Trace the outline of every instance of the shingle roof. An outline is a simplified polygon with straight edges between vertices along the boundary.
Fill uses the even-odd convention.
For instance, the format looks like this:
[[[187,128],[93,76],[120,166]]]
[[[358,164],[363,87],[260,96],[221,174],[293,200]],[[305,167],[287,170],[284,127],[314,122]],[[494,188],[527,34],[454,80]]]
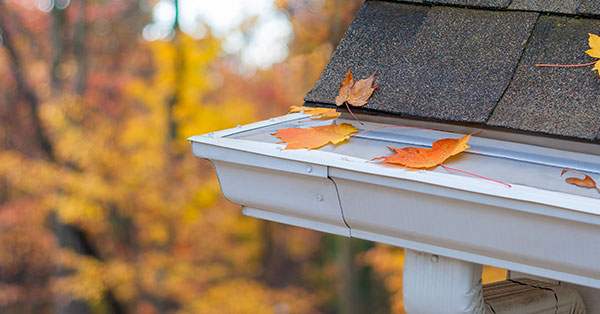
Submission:
[[[600,4],[598,0],[395,0],[395,2],[418,3],[437,5],[453,5],[477,8],[488,8],[514,10],[523,10],[540,12],[553,13],[578,14],[585,15],[596,15],[600,14]]]
[[[589,139],[595,139],[600,128],[600,80],[595,72],[591,72],[591,67],[569,68],[536,68],[535,63],[563,63],[578,64],[588,62],[593,59],[582,52],[587,49],[588,33],[600,31],[600,20],[588,19],[578,19],[562,16],[541,16],[509,87],[504,96],[497,105],[487,124],[522,130]]]
[[[369,112],[490,126],[596,141],[600,141],[600,78],[590,67],[574,68],[536,68],[537,63],[575,64],[594,61],[583,52],[588,49],[588,33],[600,33],[600,15],[600,2],[588,0],[543,1],[533,0],[441,0],[422,3],[367,1],[358,13],[319,79],[305,98],[307,104],[332,105],[348,67],[358,80],[375,72],[378,87],[366,106],[358,108],[354,112]],[[550,14],[532,11],[555,12]],[[572,12],[579,15],[564,15]]]

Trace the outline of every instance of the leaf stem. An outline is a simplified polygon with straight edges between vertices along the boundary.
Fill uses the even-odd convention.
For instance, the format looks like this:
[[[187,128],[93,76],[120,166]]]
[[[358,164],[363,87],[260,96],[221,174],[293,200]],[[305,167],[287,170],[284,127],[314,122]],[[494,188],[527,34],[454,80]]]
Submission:
[[[569,64],[565,65],[561,64],[536,64],[536,67],[580,67],[592,65],[599,61],[597,60],[595,61],[583,64]]]
[[[454,168],[449,167],[443,164],[441,164],[439,165],[445,169],[460,172],[466,174],[482,179],[491,181],[497,183],[502,184],[509,187],[513,187],[511,185],[500,181],[489,178],[482,176],[466,171]]]
[[[355,119],[357,121],[362,125],[364,125],[364,123],[359,120],[354,114],[351,110],[348,104],[348,102],[344,102],[349,112]]]

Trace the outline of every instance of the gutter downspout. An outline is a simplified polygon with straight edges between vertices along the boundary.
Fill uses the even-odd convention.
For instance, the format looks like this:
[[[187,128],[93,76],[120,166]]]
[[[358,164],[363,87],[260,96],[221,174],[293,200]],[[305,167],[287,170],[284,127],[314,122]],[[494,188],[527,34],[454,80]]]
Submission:
[[[446,257],[405,249],[405,256],[403,276],[403,292],[405,309],[407,313],[432,314],[481,314],[485,314],[482,290],[482,265],[458,260]]]

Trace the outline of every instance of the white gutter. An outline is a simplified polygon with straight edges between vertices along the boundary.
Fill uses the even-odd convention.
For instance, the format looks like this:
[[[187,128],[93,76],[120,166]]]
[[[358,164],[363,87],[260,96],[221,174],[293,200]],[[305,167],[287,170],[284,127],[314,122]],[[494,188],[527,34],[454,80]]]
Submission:
[[[356,138],[344,145],[316,150],[285,150],[270,133],[284,127],[311,126],[331,122],[309,121],[304,114],[292,114],[249,125],[189,138],[195,156],[208,159],[215,165],[224,195],[233,202],[242,205],[247,215],[331,233],[381,242],[477,264],[490,265],[600,289],[600,198],[592,192],[564,184],[558,173],[562,167],[599,172],[598,156],[489,139],[474,136],[470,142],[473,153],[452,163],[458,168],[473,167],[475,172],[486,172],[509,183],[511,187],[493,182],[444,171],[412,171],[369,162],[371,150],[391,142],[395,146],[424,138],[441,138],[443,132],[413,129],[399,134],[387,133],[387,138]]]

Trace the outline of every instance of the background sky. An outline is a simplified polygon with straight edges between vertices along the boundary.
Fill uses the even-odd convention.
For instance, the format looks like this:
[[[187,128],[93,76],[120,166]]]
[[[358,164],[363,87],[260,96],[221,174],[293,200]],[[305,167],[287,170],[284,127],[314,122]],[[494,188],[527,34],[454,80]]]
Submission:
[[[284,60],[288,54],[287,44],[291,40],[292,28],[287,17],[276,9],[272,0],[225,0],[213,1],[181,0],[179,21],[182,30],[189,35],[199,40],[207,35],[207,26],[212,34],[223,39],[223,47],[226,53],[233,54],[239,54],[243,65],[248,68],[267,68],[274,63]],[[153,8],[153,23],[147,25],[143,34],[144,38],[149,41],[169,39],[175,16],[175,9],[173,0],[161,0]],[[252,19],[253,23],[244,34],[239,26],[243,23]]]

